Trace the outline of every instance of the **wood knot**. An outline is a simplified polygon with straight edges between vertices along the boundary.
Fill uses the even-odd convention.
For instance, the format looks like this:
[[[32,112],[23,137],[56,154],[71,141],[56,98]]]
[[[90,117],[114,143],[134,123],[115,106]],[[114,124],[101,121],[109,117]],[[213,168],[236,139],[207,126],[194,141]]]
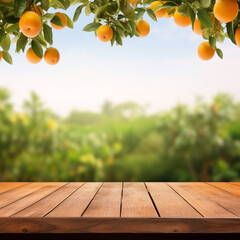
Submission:
[[[28,231],[25,227],[22,231],[23,233],[27,233]]]

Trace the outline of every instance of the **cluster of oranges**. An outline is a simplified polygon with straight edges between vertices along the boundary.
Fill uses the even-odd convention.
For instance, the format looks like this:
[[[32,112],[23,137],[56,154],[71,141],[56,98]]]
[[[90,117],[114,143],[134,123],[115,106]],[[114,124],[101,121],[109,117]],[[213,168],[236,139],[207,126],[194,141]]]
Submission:
[[[212,21],[214,24],[216,20],[216,25],[219,30],[221,23],[227,23],[233,21],[237,17],[239,9],[238,5],[237,0],[218,0],[215,4],[213,10]],[[191,25],[191,18],[188,16],[184,16],[179,13],[177,5],[176,7],[172,7],[176,10],[173,14],[169,14],[167,8],[161,8],[155,12],[156,18],[163,18],[161,17],[169,18],[173,16],[174,21],[178,26],[183,27],[187,27]],[[204,41],[199,45],[198,50],[198,56],[203,60],[210,60],[214,56],[216,49],[212,48],[208,41]],[[106,42],[111,40],[113,36],[113,31],[111,27],[107,25],[101,25],[97,31],[97,35],[101,41]],[[140,36],[144,37],[148,35],[150,31],[150,27],[147,21],[146,21],[141,18],[136,23],[136,29]],[[196,19],[194,23],[193,30],[196,34],[201,35],[203,34],[202,28],[199,19]],[[235,37],[236,43],[240,48],[240,25],[235,32]],[[150,4],[150,9],[154,10],[153,9],[164,4],[164,1],[155,1]],[[128,0],[133,6],[138,0]]]
[[[236,20],[239,10],[239,6],[237,0],[217,0],[213,7],[213,13],[211,17],[212,22],[216,29],[214,34],[212,36],[218,32],[222,23],[228,23]],[[40,5],[32,5],[29,11],[26,11],[21,17],[19,21],[19,27],[22,33],[28,38],[33,39],[41,33],[42,29],[42,22],[43,10]],[[182,15],[178,10],[178,5],[170,9],[164,8],[159,8],[155,13],[156,18],[168,18],[173,17],[175,24],[181,27],[187,27],[191,25],[191,17]],[[198,56],[203,60],[208,60],[212,58],[216,51],[216,46],[214,49],[208,41],[203,41],[198,48]],[[104,42],[112,41],[113,35],[113,28],[109,25],[101,25],[97,30],[97,35],[100,40]],[[58,63],[60,55],[57,49],[49,46],[46,50],[43,56],[44,59],[48,64],[53,65]],[[136,23],[136,30],[141,37],[146,37],[150,31],[150,27],[148,22],[140,18]],[[57,25],[52,22],[51,23],[52,28],[59,30],[67,26],[68,19],[65,14],[58,12],[54,14],[62,21],[62,26]],[[27,51],[26,56],[28,61],[34,64],[39,63],[42,59],[38,56],[31,47]],[[203,28],[199,19],[196,19],[193,26],[193,31],[199,35],[203,35]],[[162,1],[153,1],[149,8],[153,10],[161,6],[166,2]],[[240,25],[235,30],[235,37],[236,43],[240,48]],[[141,3],[141,0],[126,0],[135,7],[137,3]],[[13,0],[0,0],[1,1],[7,3],[11,2]],[[0,52],[0,62],[2,58],[2,52]]]
[[[22,33],[22,34],[31,39],[39,35],[42,30],[42,20],[41,18],[43,14],[43,10],[41,6],[39,5],[32,5],[30,11],[25,12],[21,17],[19,21],[19,27]],[[52,65],[53,65],[57,64],[60,58],[60,55],[57,49],[53,47],[50,47],[46,49],[46,50],[43,57],[47,64]],[[40,62],[42,59],[36,55],[32,48],[30,47],[27,51],[26,56],[27,60],[31,63],[35,64]],[[59,17],[62,23],[62,26],[59,26],[51,22],[50,21],[52,28],[58,30],[62,29],[67,26],[67,17],[62,13],[58,12],[54,14]],[[0,0],[5,3],[9,3],[13,0]],[[0,52],[0,62],[2,58],[2,52]]]
[[[40,6],[33,6],[31,10],[24,13],[21,17],[19,23],[19,27],[21,31],[26,37],[31,38],[38,36],[42,29],[42,22],[41,18],[42,14],[42,10]],[[57,49],[52,47],[48,47],[50,48],[47,48],[44,54],[44,59],[48,64],[53,65],[57,64],[60,58],[60,55]],[[31,63],[35,64],[40,62],[42,59],[36,55],[32,48],[29,48],[26,54],[27,60]],[[67,20],[66,16],[62,13],[57,12],[59,13],[54,14],[56,15],[61,19],[62,25],[63,26],[59,26],[51,22],[52,29],[53,28],[57,30],[63,29],[67,24]]]

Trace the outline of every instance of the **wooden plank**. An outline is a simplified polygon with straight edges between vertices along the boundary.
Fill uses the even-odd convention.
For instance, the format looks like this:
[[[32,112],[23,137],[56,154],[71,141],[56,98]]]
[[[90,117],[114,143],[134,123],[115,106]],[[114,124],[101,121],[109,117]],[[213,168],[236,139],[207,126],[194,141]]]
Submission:
[[[1,208],[10,204],[20,199],[25,197],[30,194],[31,194],[41,188],[47,185],[49,183],[31,183],[29,184],[28,184],[18,188],[10,190],[10,191],[3,193],[0,196],[0,208]]]
[[[55,191],[67,183],[63,183],[57,182],[59,183],[49,183],[46,185],[37,190],[31,194],[28,195],[16,201],[11,204],[7,205],[7,206],[0,209],[0,216],[3,217],[7,217],[11,216],[15,214],[38,201],[43,198]]]
[[[227,210],[217,204],[216,202],[209,198],[197,191],[194,187],[196,183],[169,183],[170,186],[180,195],[188,202],[200,213],[205,217],[214,218],[223,218],[232,217],[232,218],[236,217],[236,216]]]
[[[155,204],[161,217],[174,217],[178,218],[180,217],[185,218],[183,217],[188,218],[202,217],[188,202],[181,197],[171,188],[165,183],[146,183],[147,188],[154,201]]]
[[[87,209],[83,216],[84,217],[120,217],[121,200],[122,188],[122,183],[118,182],[119,183],[104,183],[103,185]]]
[[[45,216],[47,217],[78,217],[82,216],[82,215],[89,204],[99,189],[101,187],[102,183],[94,182],[96,183],[87,183],[85,184],[75,192],[68,198],[59,205],[52,211]]]
[[[230,184],[232,184],[240,186],[240,182],[230,182]]]
[[[63,201],[71,194],[83,185],[83,183],[75,182],[77,183],[72,182],[62,187],[56,191],[27,208],[14,215],[14,217],[42,217],[49,213],[52,210]]]
[[[208,184],[215,187],[223,190],[227,192],[231,193],[240,197],[240,186],[222,182],[209,182]]]
[[[24,233],[28,234],[35,233],[119,233],[145,233],[143,234],[150,233],[240,233],[240,218],[229,218],[225,219],[217,218],[0,218],[0,233]]]
[[[122,208],[122,210],[121,216],[124,217],[141,217],[139,218],[146,217],[158,217],[158,214],[156,210],[145,186],[144,183],[139,182],[137,183],[124,183],[123,186]]]
[[[15,182],[9,183],[5,182],[1,182],[0,187],[0,194],[2,194],[3,193],[19,187],[21,187],[30,183],[25,182]]]
[[[226,209],[234,214],[239,217],[240,215],[240,197],[234,195],[225,191],[218,189],[205,183],[194,183],[193,185],[192,183],[192,188],[199,193],[203,195],[210,200],[215,202],[219,205]]]

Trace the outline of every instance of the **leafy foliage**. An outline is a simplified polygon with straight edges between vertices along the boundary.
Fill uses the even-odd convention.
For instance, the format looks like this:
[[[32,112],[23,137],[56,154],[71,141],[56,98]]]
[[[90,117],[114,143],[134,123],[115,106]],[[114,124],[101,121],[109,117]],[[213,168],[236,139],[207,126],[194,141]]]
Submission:
[[[211,103],[207,103],[198,98],[194,107],[190,108],[179,104],[170,111],[148,116],[145,112],[146,108],[132,102],[115,105],[108,101],[103,104],[101,113],[97,113],[73,111],[67,118],[62,119],[52,112],[46,109],[38,96],[33,92],[29,100],[25,101],[21,112],[16,112],[10,100],[10,93],[5,89],[0,89],[0,181],[211,181],[231,181],[240,180],[240,103],[236,103],[229,95],[220,94],[213,99]]]
[[[203,38],[209,40],[211,46],[216,47],[216,42],[223,42],[227,35],[235,45],[236,43],[234,33],[239,24],[240,18],[240,14],[235,20],[224,25],[213,17],[213,7],[216,0],[167,0],[153,9],[150,9],[149,6],[154,0],[140,0],[136,1],[132,0],[95,0],[91,1],[87,0],[13,0],[7,3],[0,0],[0,46],[3,50],[3,59],[9,63],[12,63],[12,59],[8,52],[12,43],[16,43],[16,52],[24,51],[27,45],[32,45],[33,50],[38,57],[42,57],[43,48],[53,44],[53,36],[50,22],[62,27],[61,19],[53,13],[48,12],[50,8],[57,9],[66,10],[72,5],[77,6],[73,17],[73,21],[66,15],[67,19],[67,26],[73,29],[73,23],[77,21],[83,12],[87,15],[94,14],[94,18],[93,22],[84,27],[83,31],[95,32],[103,24],[110,25],[113,31],[113,36],[111,41],[111,45],[122,45],[122,39],[126,37],[140,37],[136,29],[136,21],[141,18],[146,14],[150,16],[154,21],[158,21],[154,13],[160,9],[167,9],[168,14],[173,14],[176,9],[184,16],[189,16],[192,20],[192,28],[197,17],[200,21],[203,34]],[[19,20],[23,13],[30,10],[40,12],[41,17],[43,24],[42,30],[37,37],[31,39],[24,36],[19,29]],[[222,59],[223,55],[221,49],[217,49],[217,53]]]

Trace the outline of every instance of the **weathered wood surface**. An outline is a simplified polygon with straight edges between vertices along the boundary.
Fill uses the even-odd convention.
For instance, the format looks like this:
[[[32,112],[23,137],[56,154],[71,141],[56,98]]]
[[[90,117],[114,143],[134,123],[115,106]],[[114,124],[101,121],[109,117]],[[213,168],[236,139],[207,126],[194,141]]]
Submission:
[[[92,183],[65,183],[61,182],[57,183],[52,183],[0,183],[0,233],[46,233],[50,234],[59,233],[79,233],[83,234],[90,233],[107,233],[111,234],[118,233],[215,233],[240,233],[240,183],[145,183],[141,182],[137,183],[102,183],[98,182]]]

